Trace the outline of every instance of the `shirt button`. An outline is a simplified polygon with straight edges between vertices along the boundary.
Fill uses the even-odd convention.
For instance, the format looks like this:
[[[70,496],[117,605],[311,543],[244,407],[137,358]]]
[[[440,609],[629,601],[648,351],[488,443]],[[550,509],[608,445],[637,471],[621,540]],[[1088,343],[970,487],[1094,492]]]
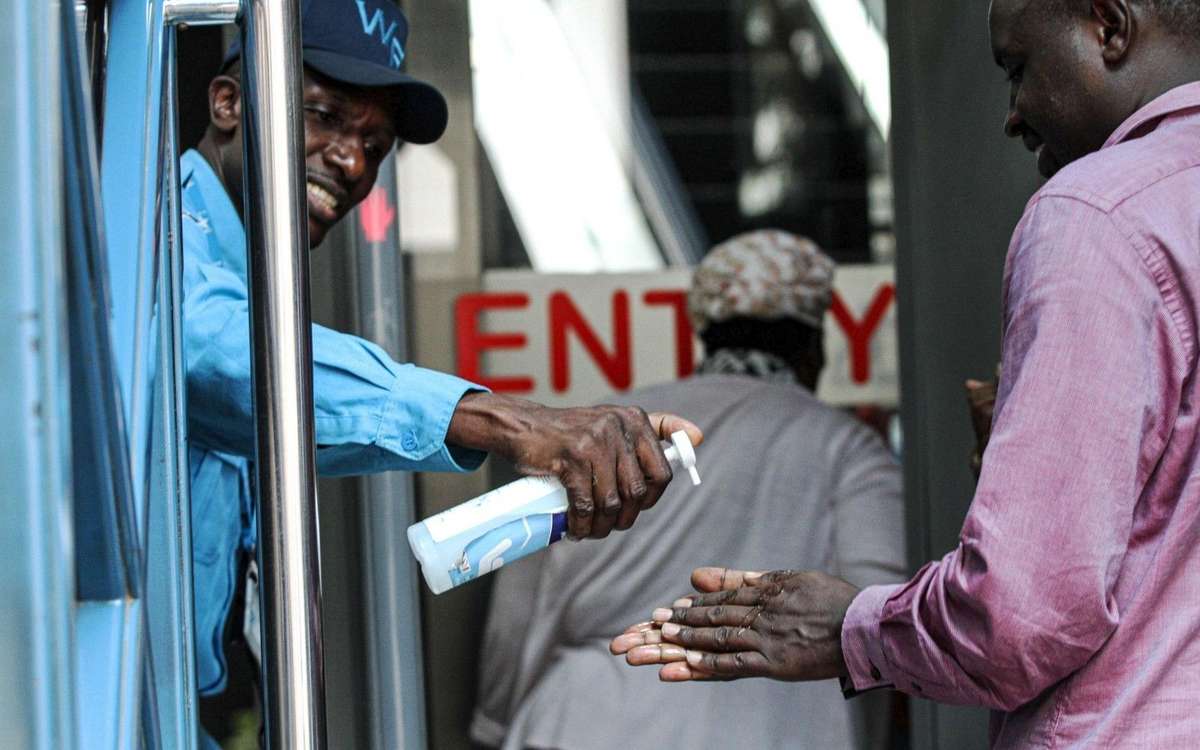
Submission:
[[[418,448],[419,444],[417,439],[413,433],[409,432],[404,435],[402,439],[402,447],[407,451],[414,451]]]

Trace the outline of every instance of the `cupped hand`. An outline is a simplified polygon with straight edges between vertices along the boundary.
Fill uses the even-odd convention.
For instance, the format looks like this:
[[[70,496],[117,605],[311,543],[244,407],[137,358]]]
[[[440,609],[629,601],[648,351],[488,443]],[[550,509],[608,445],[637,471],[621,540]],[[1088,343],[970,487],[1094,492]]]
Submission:
[[[818,572],[777,571],[762,573],[719,568],[697,568],[691,579],[699,594],[676,600],[671,607],[654,610],[651,620],[632,626],[611,642],[610,649],[633,666],[660,665],[660,679],[667,681],[720,680],[761,677],[792,681],[828,679],[846,674],[841,648],[841,629],[845,614],[859,590],[843,580]]]

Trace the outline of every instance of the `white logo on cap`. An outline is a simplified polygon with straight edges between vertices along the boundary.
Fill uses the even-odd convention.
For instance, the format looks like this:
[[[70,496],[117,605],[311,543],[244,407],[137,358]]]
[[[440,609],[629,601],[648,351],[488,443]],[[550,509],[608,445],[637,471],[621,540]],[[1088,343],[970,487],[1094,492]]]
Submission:
[[[380,43],[387,47],[389,51],[389,61],[392,67],[399,69],[403,61],[405,53],[400,41],[394,36],[400,21],[393,21],[390,26],[385,27],[386,18],[381,8],[377,8],[369,20],[364,0],[356,0],[364,33],[372,37],[378,28],[380,37]]]

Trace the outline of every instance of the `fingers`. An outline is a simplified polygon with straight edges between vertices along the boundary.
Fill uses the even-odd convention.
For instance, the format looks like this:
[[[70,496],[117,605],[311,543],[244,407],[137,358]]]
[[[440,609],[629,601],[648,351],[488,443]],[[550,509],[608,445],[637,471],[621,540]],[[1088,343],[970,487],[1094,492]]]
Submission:
[[[704,437],[695,425],[674,415],[656,415],[653,424],[645,411],[635,407],[599,407],[556,409],[517,399],[489,394],[468,394],[459,401],[446,436],[455,444],[495,451],[514,463],[523,474],[556,476],[567,489],[569,504],[569,530],[572,538],[605,537],[614,527],[627,528],[634,523],[639,512],[654,503],[672,476],[658,439],[676,430],[685,430],[696,444]],[[498,431],[494,424],[511,425]]]
[[[610,642],[610,651],[615,655],[620,655],[637,646],[661,642],[661,636],[658,623],[650,621],[645,621],[629,626],[625,631]]]
[[[734,606],[719,605],[710,607],[678,607],[670,609],[660,608],[653,612],[652,619],[664,627],[668,623],[698,627],[710,627],[726,625],[745,627],[751,624],[761,609],[756,606]]]
[[[623,503],[617,488],[616,462],[614,457],[606,461],[591,464],[593,501],[597,504],[598,513],[594,514],[590,538],[599,539],[608,536],[617,522]]]
[[[602,415],[594,424],[589,456],[592,472],[593,491],[595,507],[589,537],[596,538],[607,536],[613,528],[626,529],[633,525],[640,511],[653,505],[671,479],[671,470],[658,439],[658,434],[644,411],[636,407],[599,407]],[[676,426],[686,421],[674,418]]]
[[[559,477],[567,491],[569,505],[568,510],[568,529],[571,536],[576,539],[583,539],[591,536],[595,510],[595,506],[591,487],[586,484],[584,479],[578,472]]]
[[[630,432],[636,460],[639,466],[638,472],[644,477],[645,492],[639,500],[641,510],[646,510],[653,507],[672,478],[672,470],[659,440],[670,436],[668,432],[665,437],[661,432],[661,424],[657,427],[653,425],[645,412],[639,409],[635,409],[627,415],[630,421]]]
[[[677,682],[700,681],[711,679],[711,675],[692,669],[685,661],[667,664],[661,667],[659,671],[659,680],[665,682]]]
[[[748,626],[753,620],[752,614],[746,625],[738,626],[702,627],[689,627],[667,622],[657,634],[659,638],[658,643],[679,645],[687,649],[718,653],[749,651],[759,651],[762,646],[762,638],[758,632]]]
[[[714,628],[692,628],[671,623],[664,623],[660,630],[654,622],[642,622],[631,626],[611,642],[610,651],[615,655],[625,655],[626,662],[633,666],[660,666],[659,677],[663,682],[722,681],[769,674],[769,662],[760,651],[761,637],[752,629],[723,626]]]
[[[996,381],[988,381],[966,380],[966,387],[968,408],[977,443],[976,453],[981,453],[988,442],[996,399]]]
[[[654,438],[640,441],[637,446],[639,459],[648,481],[649,486],[646,499],[642,502],[642,510],[649,509],[655,505],[672,476],[670,465],[663,456],[659,440],[667,440],[674,432],[681,431],[685,432],[693,446],[698,446],[704,441],[703,433],[697,425],[676,415],[663,413],[655,413],[647,415],[643,413],[643,417],[647,423]]]
[[[778,594],[780,588],[773,586],[749,586],[737,589],[725,590],[712,593],[693,595],[686,604],[674,603],[672,608],[685,607],[713,607],[721,605],[759,606]]]
[[[973,405],[979,405],[991,402],[995,400],[997,389],[997,381],[980,381],[972,379],[965,380],[965,388],[967,395],[968,402]]]
[[[580,432],[573,449],[563,456],[563,462],[568,468],[559,475],[567,489],[571,507],[568,518],[569,528],[574,537],[599,539],[607,536],[615,525],[622,506],[622,500],[617,484],[617,463],[623,440],[622,421],[612,410],[601,410],[599,416],[591,415],[587,428]]]
[[[615,655],[625,654],[640,646],[652,645],[664,643],[661,632],[657,628],[638,632],[627,632],[613,639],[610,643],[610,652]]]
[[[704,438],[702,430],[692,422],[676,415],[664,413],[652,413],[646,416],[659,440],[668,440],[673,433],[681,430],[685,432],[693,446],[698,446],[702,443]]]
[[[759,575],[754,575],[753,581],[748,582],[747,585],[758,586],[769,586],[780,583],[802,573],[799,571],[787,569],[785,570],[775,570],[766,572]]]
[[[659,671],[659,679],[664,682],[728,681],[735,678],[714,675],[691,665],[685,661],[667,664],[662,666]]]
[[[659,672],[660,680],[674,682],[696,680],[724,680],[768,675],[769,663],[760,652],[742,651],[730,653],[711,653],[666,644],[639,647],[626,654],[626,662],[633,666],[665,665]]]
[[[626,432],[625,450],[617,458],[617,480],[622,500],[621,510],[616,522],[616,529],[626,530],[634,524],[647,497],[648,487],[639,463],[635,447]]]
[[[633,648],[625,654],[626,662],[633,666],[640,666],[655,665],[686,661],[686,649],[678,645],[667,643],[659,643],[657,644],[641,645]]]
[[[763,575],[763,572],[756,572],[717,567],[702,567],[694,570],[691,577],[691,583],[696,590],[702,592],[712,592],[749,586],[758,585]]]
[[[769,663],[764,655],[756,651],[742,651],[731,653],[711,653],[687,649],[685,653],[685,661],[693,674],[698,672],[704,675],[703,679],[723,679],[725,680],[769,675]]]
[[[517,463],[534,473],[547,470],[555,474],[567,489],[569,502],[568,527],[574,538],[604,538],[613,528],[626,529],[634,524],[639,513],[654,504],[671,479],[671,469],[659,441],[659,436],[668,437],[671,431],[682,429],[697,443],[703,436],[694,424],[673,415],[656,415],[654,423],[641,408],[608,406],[583,409],[543,410],[537,413],[548,426],[532,434],[539,436],[517,451]]]

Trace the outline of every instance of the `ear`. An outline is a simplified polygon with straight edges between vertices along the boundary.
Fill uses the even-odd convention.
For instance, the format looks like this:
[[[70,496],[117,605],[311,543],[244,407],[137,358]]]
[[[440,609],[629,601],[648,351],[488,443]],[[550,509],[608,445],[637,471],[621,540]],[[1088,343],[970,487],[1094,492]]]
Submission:
[[[1112,65],[1118,64],[1125,58],[1134,40],[1136,29],[1136,19],[1128,0],[1091,0],[1092,8],[1092,21],[1105,63]]]
[[[213,126],[224,133],[229,135],[241,125],[240,98],[240,84],[238,80],[229,76],[221,75],[216,77],[211,81],[208,89],[210,110],[210,121]]]

